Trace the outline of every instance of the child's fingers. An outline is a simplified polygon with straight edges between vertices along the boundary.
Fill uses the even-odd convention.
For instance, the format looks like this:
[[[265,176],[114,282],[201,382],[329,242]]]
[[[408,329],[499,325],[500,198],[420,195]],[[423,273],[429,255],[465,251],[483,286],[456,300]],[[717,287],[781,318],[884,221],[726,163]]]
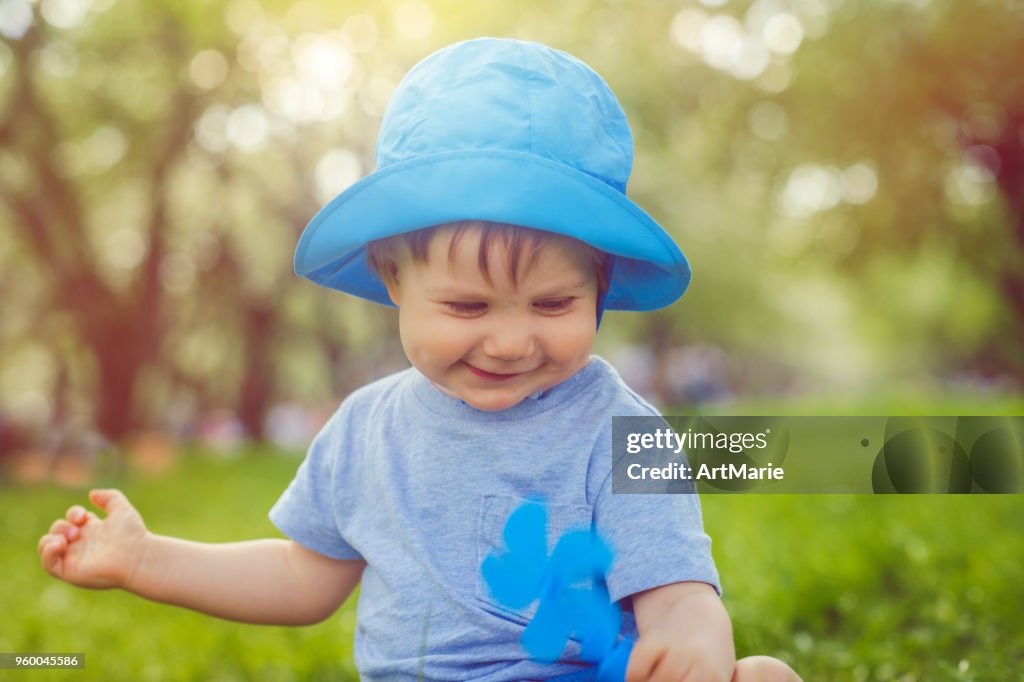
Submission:
[[[48,534],[41,537],[39,544],[39,551],[43,568],[52,575],[59,578],[62,577],[62,564],[64,552],[67,546],[67,542],[63,535]]]
[[[56,542],[60,536],[48,533],[43,535],[40,539],[38,543],[38,552],[43,553],[45,547],[48,543],[52,542]]]
[[[70,522],[80,525],[84,523],[88,520],[88,512],[80,505],[73,505],[68,510],[65,518]]]
[[[90,491],[89,495],[91,502],[108,514],[108,515],[122,509],[132,509],[132,506],[122,492],[116,489],[98,489]]]
[[[72,541],[79,537],[81,532],[78,526],[72,524],[62,519],[58,519],[50,526],[49,533],[52,535],[61,535],[69,541]]]
[[[652,679],[661,662],[665,652],[662,648],[651,646],[641,637],[633,647],[629,659],[625,678],[626,682],[643,682]]]

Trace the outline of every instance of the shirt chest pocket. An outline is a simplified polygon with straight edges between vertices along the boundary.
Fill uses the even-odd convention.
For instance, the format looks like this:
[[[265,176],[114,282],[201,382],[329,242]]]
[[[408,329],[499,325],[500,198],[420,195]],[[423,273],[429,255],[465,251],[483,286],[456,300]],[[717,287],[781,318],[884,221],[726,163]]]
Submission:
[[[501,604],[495,599],[484,579],[480,568],[487,557],[493,554],[507,551],[503,535],[505,525],[510,515],[530,500],[510,495],[487,495],[481,498],[478,522],[477,553],[476,597],[492,610],[525,623],[535,614],[537,606],[536,600],[523,609],[512,609]],[[546,536],[547,553],[548,557],[558,540],[569,531],[590,529],[592,521],[592,509],[585,505],[557,504],[545,502],[544,507],[547,513]]]

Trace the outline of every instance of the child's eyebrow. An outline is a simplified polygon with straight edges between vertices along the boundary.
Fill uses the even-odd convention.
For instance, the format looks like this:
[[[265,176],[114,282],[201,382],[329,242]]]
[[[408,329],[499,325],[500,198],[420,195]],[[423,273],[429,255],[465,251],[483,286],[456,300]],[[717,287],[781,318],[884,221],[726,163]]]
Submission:
[[[588,281],[584,279],[566,282],[557,283],[549,287],[545,287],[542,292],[537,294],[537,297],[555,297],[573,292],[587,287]]]
[[[429,287],[424,289],[425,294],[432,297],[483,297],[487,295],[485,290],[456,286],[448,287]]]

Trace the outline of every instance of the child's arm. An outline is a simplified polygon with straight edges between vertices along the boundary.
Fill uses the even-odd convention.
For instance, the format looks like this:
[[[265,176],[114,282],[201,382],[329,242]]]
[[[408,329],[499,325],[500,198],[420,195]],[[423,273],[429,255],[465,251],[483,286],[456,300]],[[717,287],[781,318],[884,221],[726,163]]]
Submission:
[[[152,600],[181,606],[226,619],[261,624],[301,625],[319,622],[333,613],[359,583],[365,563],[360,560],[340,560],[321,555],[289,540],[269,539],[223,544],[205,544],[156,535],[146,530],[143,520],[124,495],[116,490],[93,490],[89,499],[108,514],[102,519],[76,505],[40,539],[39,551],[44,569],[56,577],[78,586],[96,589],[121,588]]]
[[[630,656],[626,678],[627,682],[637,682],[649,680],[678,680],[708,682],[727,682],[732,678],[735,659],[731,623],[719,597],[709,584],[698,582],[682,582],[667,585],[633,595],[633,607],[637,622],[639,636]]]

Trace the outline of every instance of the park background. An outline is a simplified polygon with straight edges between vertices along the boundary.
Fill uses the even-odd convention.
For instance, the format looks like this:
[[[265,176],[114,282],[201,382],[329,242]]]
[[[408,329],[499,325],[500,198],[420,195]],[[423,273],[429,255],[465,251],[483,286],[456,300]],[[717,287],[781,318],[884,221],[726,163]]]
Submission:
[[[373,169],[375,134],[390,91],[413,64],[446,43],[486,35],[538,40],[581,57],[604,76],[626,109],[637,145],[630,195],[674,235],[694,265],[693,285],[681,301],[658,314],[608,313],[597,346],[640,392],[670,413],[1024,415],[1024,109],[1024,4],[1011,0],[736,0],[505,2],[209,0],[0,0],[0,576],[0,651],[85,652],[85,671],[31,674],[39,679],[224,680],[352,679],[353,602],[323,624],[298,630],[226,623],[117,592],[89,592],[61,584],[41,571],[35,552],[37,538],[93,485],[115,485],[127,491],[153,531],[213,542],[278,535],[265,514],[291,478],[308,440],[341,398],[359,385],[404,366],[393,311],[322,290],[292,275],[291,259],[296,237],[321,204]],[[718,496],[702,499],[741,655],[764,653],[787,659],[807,680],[1011,680],[1024,668],[1023,510],[1018,496]]]

